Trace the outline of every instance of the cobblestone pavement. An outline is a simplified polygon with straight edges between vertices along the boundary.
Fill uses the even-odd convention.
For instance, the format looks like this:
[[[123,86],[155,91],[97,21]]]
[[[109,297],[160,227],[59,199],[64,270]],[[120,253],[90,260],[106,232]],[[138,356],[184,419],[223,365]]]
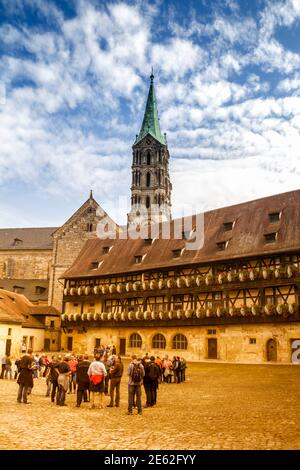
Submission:
[[[46,388],[44,378],[37,379],[30,399],[32,403],[28,405],[16,403],[17,384],[13,381],[0,380],[0,449],[171,449],[300,449],[300,366],[236,365],[210,363],[200,364],[189,364],[187,371],[187,382],[180,384],[160,385],[157,406],[143,410],[143,415],[126,416],[127,406],[127,377],[123,378],[120,408],[90,409],[85,402],[80,408],[75,408],[75,394],[67,395],[67,407],[58,407],[44,396]]]

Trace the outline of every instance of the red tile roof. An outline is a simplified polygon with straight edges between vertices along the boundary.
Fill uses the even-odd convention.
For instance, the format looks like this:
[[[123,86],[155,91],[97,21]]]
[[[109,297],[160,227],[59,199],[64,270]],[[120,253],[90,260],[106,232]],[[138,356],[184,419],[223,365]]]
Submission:
[[[31,309],[33,306],[29,300],[25,296],[4,290],[0,288],[0,322],[3,323],[21,324],[23,327],[34,328],[44,328],[42,324],[35,318],[31,314]]]
[[[176,266],[227,260],[296,250],[300,250],[300,190],[289,192],[210,211],[204,214],[204,246],[198,250],[184,250],[179,258],[174,258],[172,250],[185,248],[187,240],[176,240],[173,235],[169,240],[158,238],[148,246],[143,239],[111,240],[94,239],[87,241],[78,257],[70,269],[64,273],[64,278],[69,278],[103,276]],[[277,232],[277,240],[272,243],[266,243],[264,234]],[[281,215],[279,222],[271,223],[268,215],[278,211]],[[217,243],[228,241],[227,247],[223,251],[218,250]],[[225,231],[224,223],[234,222],[233,230]],[[135,264],[136,255],[146,255],[141,263]],[[102,262],[98,269],[92,269],[92,262]],[[109,253],[103,254],[104,246],[113,246]],[[171,228],[171,234],[173,234],[174,224],[178,222],[172,221]],[[196,216],[192,216],[192,220],[195,227]]]

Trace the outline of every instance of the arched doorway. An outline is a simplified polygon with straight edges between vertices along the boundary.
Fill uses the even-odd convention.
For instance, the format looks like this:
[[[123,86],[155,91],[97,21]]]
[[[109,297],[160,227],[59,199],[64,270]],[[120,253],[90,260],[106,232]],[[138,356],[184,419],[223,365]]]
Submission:
[[[267,361],[276,362],[277,360],[277,345],[276,340],[272,338],[273,339],[269,339],[267,343]]]

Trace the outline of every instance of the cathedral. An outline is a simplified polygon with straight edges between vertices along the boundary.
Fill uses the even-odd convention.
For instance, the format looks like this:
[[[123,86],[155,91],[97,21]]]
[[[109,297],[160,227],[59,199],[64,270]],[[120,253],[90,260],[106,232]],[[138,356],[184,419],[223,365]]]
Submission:
[[[114,344],[121,355],[152,353],[156,355],[179,355],[193,361],[214,360],[257,363],[266,362],[291,362],[300,337],[299,295],[300,289],[300,189],[190,216],[187,220],[171,218],[171,195],[172,187],[169,171],[169,152],[166,134],[162,134],[159,121],[153,74],[151,74],[149,91],[141,128],[132,146],[132,166],[131,205],[126,227],[119,227],[101,208],[91,194],[87,201],[61,228],[0,229],[0,289],[24,294],[32,303],[36,314],[50,308],[61,316],[61,325],[56,325],[57,338],[45,341],[44,349],[92,353],[95,347]]]

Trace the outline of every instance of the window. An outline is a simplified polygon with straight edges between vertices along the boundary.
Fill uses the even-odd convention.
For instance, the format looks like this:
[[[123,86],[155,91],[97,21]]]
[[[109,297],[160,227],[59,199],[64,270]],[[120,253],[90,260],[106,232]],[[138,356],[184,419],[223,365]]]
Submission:
[[[142,340],[141,336],[137,333],[133,333],[130,337],[129,342],[131,348],[141,348],[142,346]]]
[[[173,258],[179,258],[181,255],[181,249],[174,249],[173,251],[172,249]]]
[[[208,329],[207,332],[208,335],[216,335],[216,329]]]
[[[224,241],[220,242],[217,242],[216,244],[219,251],[224,251],[226,248],[228,244],[228,241]]]
[[[152,239],[150,238],[148,238],[144,240],[146,245],[151,245],[152,243]]]
[[[151,165],[151,156],[150,151],[148,151],[147,156],[147,165]]]
[[[269,222],[271,223],[275,223],[280,221],[281,216],[281,212],[272,212],[274,213],[269,213]]]
[[[186,350],[187,348],[187,337],[182,334],[178,334],[174,336],[172,343],[172,349],[177,349]]]
[[[12,330],[11,328],[8,328],[8,336],[11,336]]]
[[[233,229],[234,223],[235,222],[227,222],[223,223],[224,232],[225,231],[231,231]]]
[[[50,323],[50,328],[54,328],[55,327],[55,323],[54,320],[51,320]]]
[[[24,291],[24,287],[18,286],[13,286],[13,292],[18,293],[22,293]]]
[[[13,244],[13,246],[19,246],[23,244],[23,241],[21,239],[15,238]]]
[[[89,223],[87,225],[87,232],[93,232],[93,224]]]
[[[252,344],[256,344],[256,338],[249,338],[249,343]]]
[[[41,295],[41,294],[45,293],[46,289],[45,287],[40,286],[36,286],[35,288],[35,292],[37,295]]]
[[[52,344],[55,344],[55,339],[53,339],[52,342]]]
[[[151,181],[151,174],[148,172],[146,176],[146,186],[149,187],[150,187]]]
[[[143,256],[142,255],[138,255],[136,256],[135,257],[135,263],[138,264],[142,262]]]
[[[152,347],[155,349],[165,349],[166,347],[166,341],[165,337],[161,334],[155,334],[152,340]]]
[[[95,338],[95,348],[100,348],[101,344],[101,339],[99,338]]]
[[[272,243],[276,241],[277,239],[277,232],[273,232],[273,233],[264,234],[265,242],[266,243]]]
[[[105,254],[109,253],[110,249],[110,247],[106,246],[105,247],[104,246],[102,250],[103,254]]]
[[[146,208],[150,208],[150,198],[148,195],[146,198]]]
[[[185,240],[189,240],[189,239],[191,235],[191,231],[182,231],[182,239]]]
[[[91,264],[91,268],[93,269],[97,269],[99,264],[99,262],[97,261],[93,261]]]

